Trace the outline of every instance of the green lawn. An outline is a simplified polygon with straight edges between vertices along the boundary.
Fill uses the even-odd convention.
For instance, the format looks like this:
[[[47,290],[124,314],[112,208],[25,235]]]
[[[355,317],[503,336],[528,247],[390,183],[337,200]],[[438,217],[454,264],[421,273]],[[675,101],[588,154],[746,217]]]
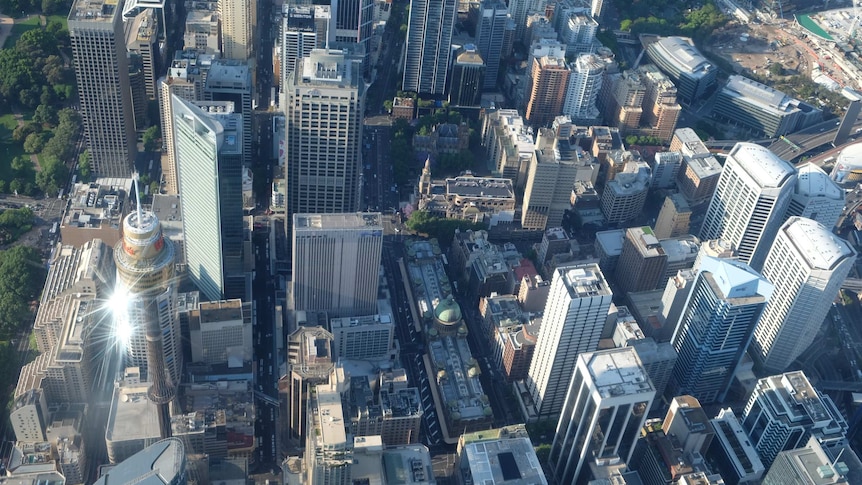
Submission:
[[[18,38],[25,32],[33,29],[40,28],[40,19],[38,15],[31,15],[27,20],[16,20],[13,26],[10,34],[5,43],[4,48],[10,48],[14,46]]]
[[[68,28],[67,24],[68,20],[66,15],[51,15],[47,17],[47,20],[46,25],[51,22],[56,21],[60,22],[63,26],[63,27],[67,29]]]

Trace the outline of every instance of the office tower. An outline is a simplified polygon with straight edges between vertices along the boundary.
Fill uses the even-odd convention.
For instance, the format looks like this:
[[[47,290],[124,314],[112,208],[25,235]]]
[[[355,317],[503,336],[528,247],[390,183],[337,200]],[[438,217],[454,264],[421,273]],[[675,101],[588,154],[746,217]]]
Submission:
[[[374,0],[338,0],[331,3],[335,20],[335,41],[359,44],[364,57],[362,66],[368,71],[372,67],[370,60],[371,51],[370,40],[372,35],[374,18]]]
[[[629,347],[584,353],[578,356],[576,366],[572,371],[564,406],[561,411],[548,462],[551,474],[556,483],[586,483],[589,479],[590,462],[612,460],[627,463],[630,459],[656,393],[654,388],[634,349]]]
[[[657,238],[662,239],[677,237],[689,234],[690,222],[692,211],[684,197],[679,192],[666,196],[658,216],[655,225],[655,234]]]
[[[560,414],[565,397],[568,377],[573,372],[578,354],[595,350],[610,307],[613,294],[597,264],[589,263],[557,268],[554,273],[540,333],[526,382],[538,419],[552,418]]]
[[[234,367],[244,362],[253,361],[252,312],[251,303],[244,304],[238,299],[198,303],[188,311],[189,335],[192,362]]]
[[[183,439],[169,438],[154,443],[124,460],[104,473],[93,485],[106,485],[119,482],[128,483],[144,483],[158,476],[157,480],[173,485],[183,485],[187,484],[186,449]]]
[[[646,46],[645,52],[649,59],[673,81],[677,88],[677,97],[680,102],[690,104],[699,99],[715,84],[718,70],[699,52],[690,38],[673,36],[671,37],[658,37]]]
[[[225,298],[241,298],[245,295],[242,260],[243,228],[241,180],[242,154],[241,140],[243,127],[240,116],[233,112],[231,103],[207,102],[192,103],[174,96],[172,100],[174,117],[174,135],[179,181],[187,270],[189,277],[208,300],[216,301]]]
[[[402,90],[427,94],[443,94],[447,77],[452,36],[457,13],[457,0],[411,0],[405,51]]]
[[[625,306],[617,306],[618,315],[613,335],[613,342],[616,347],[630,347],[634,348],[653,385],[657,396],[662,395],[670,379],[678,355],[669,342],[658,342],[652,337],[646,337],[634,317]],[[662,399],[656,399],[655,404],[660,404]]]
[[[558,114],[562,113],[568,90],[569,78],[571,72],[563,57],[544,56],[533,59],[531,70],[531,76],[532,82],[527,105],[525,118],[534,126],[544,126],[551,122]]]
[[[352,317],[334,318],[330,320],[330,327],[334,337],[335,353],[338,358],[356,360],[386,360],[393,351],[393,343],[395,328],[391,314],[371,314]]]
[[[293,274],[293,302],[295,310],[318,310],[327,311],[331,317],[370,315],[376,313],[378,278],[382,247],[382,225],[380,213],[333,213],[329,214],[293,214],[292,262]]]
[[[542,129],[537,140],[532,163],[530,163],[526,179],[525,193],[522,211],[521,225],[524,229],[544,231],[547,227],[557,227],[561,225],[564,213],[571,207],[570,199],[572,187],[578,175],[578,159],[563,156],[559,148],[559,141],[551,129]]]
[[[252,121],[253,115],[252,108],[253,86],[251,69],[248,62],[224,59],[213,60],[206,76],[206,83],[204,89],[204,100],[209,101],[225,101],[233,103],[234,111],[242,116],[242,125],[240,141],[242,162],[244,166],[251,167],[253,152],[252,145]]]
[[[798,216],[814,220],[831,230],[837,222],[844,208],[845,200],[844,191],[819,167],[811,163],[807,163],[797,168],[797,181],[785,217]]]
[[[783,450],[778,454],[761,483],[765,485],[806,485],[810,484],[827,485],[847,485],[855,483],[859,477],[859,469],[848,466],[848,456],[843,456],[835,459],[812,437],[801,447]]]
[[[632,220],[642,213],[647,197],[650,184],[650,173],[648,165],[644,162],[628,161],[623,166],[623,170],[607,183],[601,197],[601,211],[606,223],[617,224]]]
[[[143,8],[133,17],[126,19],[126,27],[127,35],[126,42],[130,59],[138,58],[143,81],[145,99],[142,107],[146,110],[146,100],[156,100],[156,84],[160,67],[159,39],[163,20],[161,8]],[[138,129],[143,129],[145,125],[138,125]]]
[[[312,5],[291,5],[285,7],[286,12],[283,19],[281,34],[281,57],[280,64],[281,70],[278,82],[281,86],[284,94],[286,90],[286,81],[290,74],[294,73],[297,65],[301,63],[301,59],[309,56],[312,50],[321,47],[321,42],[325,46],[329,30],[318,32],[317,7]]]
[[[127,307],[117,317],[116,327],[118,335],[128,335],[127,351],[129,364],[146,370],[147,380],[152,383],[147,393],[148,398],[157,406],[160,435],[164,439],[171,436],[169,405],[174,398],[182,367],[181,339],[178,318],[176,312],[176,288],[174,278],[175,253],[172,242],[164,239],[158,219],[154,213],[143,210],[138,199],[137,211],[129,214],[124,221],[123,240],[114,248],[114,257],[117,273],[117,291]]]
[[[348,432],[344,422],[349,421],[349,413],[344,412],[348,401],[344,395],[349,392],[349,377],[339,363],[335,368],[329,378],[329,382],[316,385],[308,401],[308,417],[304,416],[308,423],[309,429],[315,431],[307,433],[305,445],[306,468],[308,472],[307,484],[320,485],[338,484],[345,485],[352,483],[351,472],[354,465],[353,434]]]
[[[502,53],[505,29],[508,19],[508,10],[505,2],[501,0],[483,0],[476,8],[478,8],[476,24],[476,46],[486,64],[486,70],[482,90],[492,91],[496,88],[502,57]]]
[[[204,54],[216,54],[220,53],[219,37],[219,17],[217,12],[209,8],[190,9],[186,15],[183,42],[184,49],[191,50]]]
[[[285,109],[287,127],[285,136],[287,192],[288,222],[285,226],[289,228],[294,213],[335,213],[356,211],[359,205],[359,171],[361,164],[362,119],[364,110],[365,84],[362,79],[360,63],[341,50],[313,50],[308,58],[303,59],[303,65],[287,79],[288,93]],[[316,119],[320,122],[310,123],[307,119]]]
[[[532,129],[524,123],[524,120],[516,110],[506,109],[508,110],[488,110],[484,116],[482,128],[482,144],[486,151],[489,163],[493,163],[497,173],[502,177],[510,178],[517,187],[523,187],[526,180],[527,171],[535,152],[535,142]]]
[[[774,286],[743,262],[705,257],[702,262],[671,341],[679,355],[667,395],[690,394],[703,403],[722,402],[737,366],[748,345],[754,326],[764,307],[772,295]]]
[[[604,71],[604,64],[594,54],[581,54],[571,66],[562,113],[570,117],[573,123],[590,125],[598,123],[600,114],[596,104],[602,84],[602,75]]]
[[[721,238],[732,244],[738,251],[739,259],[757,269],[761,268],[772,241],[782,221],[794,188],[796,180],[794,167],[765,148],[751,143],[737,143],[729,153],[700,231],[700,239],[705,240]]]
[[[518,471],[518,481],[534,485],[547,485],[548,483],[524,425],[520,424],[460,435],[456,453],[455,475],[459,477],[472,477],[472,483],[500,483],[515,479],[504,468]]]
[[[317,384],[328,383],[334,366],[332,345],[333,335],[322,327],[318,326],[299,325],[288,337],[288,346],[287,373],[278,380],[280,415],[284,417],[286,423],[282,428],[282,441],[292,446],[301,446],[305,441],[309,423],[306,419],[309,413],[308,404],[310,393]]]
[[[666,142],[673,134],[682,109],[677,102],[677,88],[669,78],[650,63],[639,67],[637,71],[645,89],[643,108],[643,113],[641,121],[642,127],[640,132],[644,134],[657,137]]]
[[[221,24],[222,56],[226,59],[245,61],[252,59],[253,43],[253,31],[256,24],[256,3],[252,0],[217,0],[218,11]]]
[[[685,453],[697,453],[705,455],[714,437],[714,432],[710,424],[709,419],[697,399],[688,395],[674,396],[670,401],[670,406],[662,423],[662,429],[667,436],[674,436]]]
[[[68,17],[68,25],[73,54],[80,106],[84,129],[91,160],[91,170],[95,176],[110,177],[129,177],[137,150],[128,60],[122,21],[123,2],[105,2],[101,0],[75,0]]]
[[[722,408],[717,416],[709,421],[714,433],[714,437],[705,456],[709,462],[715,464],[714,470],[720,473],[727,484],[739,484],[758,483],[765,471],[763,464],[736,416],[730,408]]]
[[[627,229],[615,275],[617,284],[622,293],[637,292],[653,290],[662,282],[668,259],[657,237],[648,226]]]
[[[474,44],[466,44],[457,50],[454,56],[449,85],[449,103],[456,106],[475,106],[479,103],[486,72],[486,67],[482,57]]]
[[[809,437],[815,438],[820,445],[827,449],[837,448],[844,445],[848,426],[840,412],[829,396],[822,394],[812,386],[805,374],[800,371],[795,371],[763,378],[758,381],[743,410],[742,425],[765,466],[770,468],[780,451],[803,447]]]
[[[824,112],[802,101],[795,99],[776,89],[743,76],[734,74],[729,76],[727,83],[718,92],[712,110],[712,115],[715,119],[728,121],[748,131],[751,136],[773,138],[790,134],[822,121]]]
[[[763,276],[773,283],[776,291],[773,297],[764,309],[755,329],[750,352],[756,363],[768,372],[781,372],[787,369],[813,342],[841,286],[854,263],[856,252],[847,241],[831,233],[829,229],[813,220],[794,216],[781,226],[764,263]]]

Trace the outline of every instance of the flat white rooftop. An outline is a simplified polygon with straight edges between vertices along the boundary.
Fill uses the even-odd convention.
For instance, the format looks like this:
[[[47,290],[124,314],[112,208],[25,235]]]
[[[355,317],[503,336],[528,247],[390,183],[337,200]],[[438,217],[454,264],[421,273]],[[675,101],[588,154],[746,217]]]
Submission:
[[[785,233],[809,266],[813,269],[829,270],[841,261],[853,255],[854,251],[847,242],[835,235],[820,223],[807,218],[793,217],[787,221],[781,230]]]

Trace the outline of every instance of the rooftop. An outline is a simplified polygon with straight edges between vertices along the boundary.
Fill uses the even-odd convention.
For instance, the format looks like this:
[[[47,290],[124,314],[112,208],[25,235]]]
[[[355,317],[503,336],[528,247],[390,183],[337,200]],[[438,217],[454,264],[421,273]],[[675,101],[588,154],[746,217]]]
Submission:
[[[441,402],[444,403],[444,410],[452,421],[460,420],[464,421],[489,418],[492,412],[479,378],[480,374],[478,363],[472,356],[466,339],[462,338],[445,336],[438,340],[432,340],[428,346],[428,353],[436,373],[435,380],[440,393]]]
[[[714,156],[710,155],[706,156],[685,159],[687,164],[697,177],[697,178],[701,180],[708,177],[721,174],[722,166]]]
[[[446,178],[446,190],[448,195],[455,195],[464,197],[494,199],[514,199],[515,197],[513,185],[511,179],[501,178],[482,177],[468,176],[460,176],[462,177]]]
[[[714,70],[714,66],[695,48],[691,39],[677,36],[661,38],[650,46],[657,50],[666,58],[671,61],[681,70],[695,77],[700,77]]]
[[[235,320],[242,320],[242,301],[239,299],[233,299],[231,300],[225,300],[210,302],[201,302],[199,306],[200,321],[203,325],[204,323],[221,322]]]
[[[728,408],[720,410],[718,415],[711,422],[716,438],[726,451],[737,468],[741,468],[740,475],[749,473],[762,472],[764,467],[756,450],[732,410]]]
[[[845,201],[844,191],[838,186],[836,182],[829,177],[823,169],[812,163],[807,163],[797,168],[797,180],[795,194],[811,197],[822,197],[830,199]]]
[[[431,468],[431,460],[429,450],[422,444],[387,447],[383,453],[383,461],[384,473],[387,485],[433,485],[435,482]]]
[[[131,179],[103,179],[107,184],[93,183],[78,183],[74,185],[69,196],[69,205],[63,217],[62,226],[68,227],[92,229],[107,228],[112,228],[119,231],[125,207],[132,183]]]
[[[110,23],[113,19],[118,9],[118,0],[76,0],[72,5],[68,18],[69,21],[90,22],[99,22]]]
[[[105,437],[109,441],[128,441],[158,438],[160,435],[157,406],[147,398],[147,393],[151,384],[147,381],[135,384],[118,384],[115,388]]]
[[[153,444],[113,467],[94,484],[99,485],[105,485],[117,483],[148,485],[162,485],[172,483],[180,477],[185,475],[186,460],[185,455],[185,447],[181,439],[169,438]]]
[[[706,275],[719,293],[719,297],[723,299],[732,299],[758,297],[770,298],[774,287],[762,276],[745,263],[738,261],[707,256],[702,259],[700,269],[702,275]]]
[[[382,230],[381,219],[381,214],[376,212],[358,213],[305,214],[294,214],[294,228],[300,231],[322,229],[358,229],[365,228]]]
[[[604,398],[618,397],[626,395],[637,395],[647,393],[656,392],[635,350],[631,346],[583,354],[578,358],[584,361],[598,393]]]
[[[505,484],[510,485],[539,485],[548,483],[529,437],[518,437],[468,443],[461,452],[466,458],[473,483],[485,485]]]
[[[602,295],[612,295],[611,291],[597,263],[589,263],[587,264],[557,268],[556,270],[560,275],[572,299],[592,297]]]
[[[616,230],[600,231],[596,233],[596,241],[602,248],[605,254],[612,255],[620,255],[622,248],[626,230],[624,229],[614,229]]]
[[[235,90],[250,91],[252,87],[251,74],[248,63],[244,61],[225,59],[218,59],[213,61],[206,78],[206,85],[207,89],[214,89],[221,90],[226,89]]]
[[[776,115],[780,115],[796,111],[800,111],[800,105],[806,106],[798,100],[790,97],[782,92],[753,80],[739,75],[731,75],[728,80],[727,84],[722,88],[722,93],[736,98],[740,98],[746,103],[758,107],[761,111],[770,112]]]
[[[828,270],[832,269],[839,263],[856,254],[847,241],[837,236],[820,223],[810,219],[799,217],[792,217],[782,226],[781,231],[785,234],[793,245],[797,248],[798,252],[812,269]]]
[[[745,172],[749,174],[760,187],[780,187],[795,174],[795,168],[766,148],[752,143],[741,142],[736,144],[727,157],[733,158]]]

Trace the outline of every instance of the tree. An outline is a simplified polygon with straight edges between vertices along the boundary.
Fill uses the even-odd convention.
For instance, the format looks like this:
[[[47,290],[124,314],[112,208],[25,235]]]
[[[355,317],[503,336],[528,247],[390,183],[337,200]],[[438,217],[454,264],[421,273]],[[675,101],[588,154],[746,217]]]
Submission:
[[[143,139],[144,151],[156,151],[158,148],[158,143],[160,136],[160,130],[157,124],[150,127],[145,131],[143,135]]]
[[[436,238],[443,248],[448,247],[451,243],[453,237],[456,230],[464,231],[469,230],[477,230],[486,228],[484,224],[479,224],[464,220],[441,218],[430,215],[427,211],[416,210],[411,213],[410,217],[406,223],[407,228],[413,231],[426,234],[432,238]]]
[[[49,196],[53,196],[58,192],[58,188],[63,185],[68,176],[68,170],[65,164],[54,158],[46,157],[42,157],[41,164],[41,169],[36,175],[36,183],[43,193]]]
[[[386,100],[383,102],[383,106],[384,108],[387,112],[391,112],[393,107],[393,101],[391,100]]]
[[[783,75],[783,67],[778,63],[773,63],[769,66],[768,71],[773,75],[778,76]]]
[[[88,179],[90,175],[91,168],[90,167],[90,154],[88,149],[82,152],[79,156],[78,161],[78,173],[82,179]]]
[[[159,182],[153,180],[150,184],[150,194],[156,194],[160,193],[160,187]]]
[[[18,126],[13,130],[12,137],[14,141],[22,142],[26,139],[29,134],[40,132],[42,127],[35,123],[30,122]]]
[[[23,318],[27,314],[30,302],[36,298],[39,284],[44,273],[42,263],[37,248],[19,245],[5,251],[0,251],[0,336],[8,337],[16,333],[24,322]]]
[[[34,170],[33,164],[29,157],[25,156],[18,156],[13,159],[10,165],[17,179],[18,178],[27,179],[32,177]]]
[[[28,153],[33,154],[41,152],[45,145],[45,133],[32,133],[28,135],[23,144],[23,149]]]
[[[57,113],[57,109],[53,106],[46,104],[40,104],[36,109],[33,115],[33,121],[40,124],[52,126],[56,126],[58,121]]]

